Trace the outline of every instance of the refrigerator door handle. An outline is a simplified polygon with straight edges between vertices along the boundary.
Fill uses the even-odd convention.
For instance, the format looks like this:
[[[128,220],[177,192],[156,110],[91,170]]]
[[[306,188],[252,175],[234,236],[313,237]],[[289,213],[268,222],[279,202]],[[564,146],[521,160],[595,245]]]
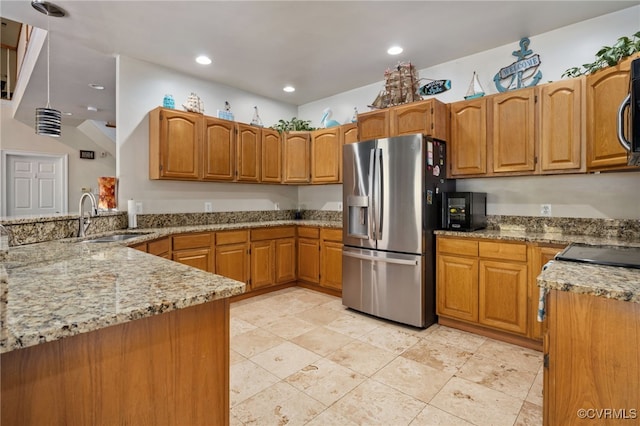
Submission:
[[[414,266],[418,265],[418,260],[410,260],[387,258],[364,255],[362,254],[343,251],[343,255],[349,257],[365,260],[369,260],[379,262],[395,264],[404,265]]]
[[[374,232],[373,238],[377,240],[382,239],[382,214],[381,209],[382,205],[381,201],[382,193],[382,163],[381,159],[382,155],[382,149],[376,148],[373,160],[373,187],[370,189],[373,194],[373,219],[375,234]]]
[[[370,151],[369,172],[368,179],[369,201],[370,205],[368,206],[369,224],[369,238],[376,240],[376,227],[375,218],[376,202],[374,186],[375,182],[374,176],[376,171],[375,170],[374,162],[376,149],[375,148]]]

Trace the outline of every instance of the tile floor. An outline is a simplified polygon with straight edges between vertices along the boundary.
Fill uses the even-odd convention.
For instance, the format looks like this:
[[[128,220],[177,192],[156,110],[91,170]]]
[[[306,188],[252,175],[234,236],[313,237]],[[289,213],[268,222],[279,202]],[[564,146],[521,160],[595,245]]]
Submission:
[[[345,308],[339,298],[300,288],[293,287],[231,304],[231,348],[230,387],[231,425],[434,425],[542,425],[542,354],[538,352],[438,325],[422,330],[370,317]]]

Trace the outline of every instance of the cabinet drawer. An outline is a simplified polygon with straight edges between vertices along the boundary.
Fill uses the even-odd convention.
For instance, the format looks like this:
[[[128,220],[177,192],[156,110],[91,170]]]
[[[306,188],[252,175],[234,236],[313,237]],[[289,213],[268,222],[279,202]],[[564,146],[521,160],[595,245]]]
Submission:
[[[220,232],[216,233],[216,245],[221,245],[241,243],[248,241],[248,230],[239,230],[237,231],[230,231]]]
[[[479,244],[479,251],[480,257],[527,262],[527,249],[526,244],[510,243],[499,242],[481,241]]]
[[[437,238],[437,251],[440,253],[448,253],[457,255],[474,256],[478,256],[478,243],[479,242],[465,239]]]
[[[275,228],[260,228],[251,230],[251,241],[255,241],[277,239],[282,238],[295,237],[295,227],[277,227]]]
[[[321,235],[323,240],[327,240],[331,241],[342,242],[343,235],[342,233],[342,229],[326,229],[326,228],[321,230]]]
[[[155,255],[159,255],[168,252],[170,249],[170,239],[168,238],[161,239],[149,242],[147,246],[147,253]]]
[[[211,246],[212,242],[212,237],[211,233],[197,233],[193,234],[185,234],[181,235],[173,236],[173,250],[179,250],[196,248],[207,247]]]
[[[320,229],[319,228],[311,227],[298,227],[298,237],[305,238],[315,238],[315,239],[319,238]]]

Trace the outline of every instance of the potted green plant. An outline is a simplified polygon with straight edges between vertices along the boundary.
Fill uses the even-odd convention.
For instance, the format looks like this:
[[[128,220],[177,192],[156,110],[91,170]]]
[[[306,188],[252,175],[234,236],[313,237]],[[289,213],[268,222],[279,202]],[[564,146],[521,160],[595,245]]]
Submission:
[[[603,46],[596,54],[596,58],[595,62],[584,64],[581,66],[569,68],[561,76],[571,78],[590,74],[604,68],[617,65],[623,59],[640,51],[640,30],[630,37],[623,36],[619,38],[613,46]]]
[[[294,131],[311,131],[316,129],[310,126],[311,120],[304,120],[294,117],[288,121],[281,119],[275,124],[271,128],[275,129],[280,133]]]

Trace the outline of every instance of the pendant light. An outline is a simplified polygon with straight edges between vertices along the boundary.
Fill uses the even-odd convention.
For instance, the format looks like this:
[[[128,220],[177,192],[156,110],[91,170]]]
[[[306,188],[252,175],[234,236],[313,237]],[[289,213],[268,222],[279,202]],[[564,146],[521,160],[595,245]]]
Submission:
[[[54,137],[60,137],[61,133],[61,112],[50,107],[50,42],[51,34],[49,20],[49,16],[60,17],[65,16],[65,12],[57,6],[46,1],[33,0],[31,4],[38,12],[47,15],[47,103],[45,108],[36,108],[35,126],[36,134]]]

